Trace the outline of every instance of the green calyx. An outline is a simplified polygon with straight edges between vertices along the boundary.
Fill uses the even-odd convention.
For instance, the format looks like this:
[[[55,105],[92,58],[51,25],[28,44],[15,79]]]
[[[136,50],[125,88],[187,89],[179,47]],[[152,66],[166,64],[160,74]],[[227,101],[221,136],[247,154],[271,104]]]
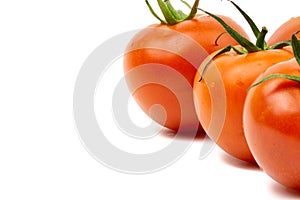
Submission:
[[[300,65],[300,41],[298,40],[296,35],[300,32],[300,31],[298,31],[292,35],[292,46],[295,58],[299,65]]]
[[[256,38],[256,42],[255,44],[250,41],[243,36],[228,25],[219,17],[211,13],[200,8],[197,8],[200,10],[214,18],[224,27],[228,34],[240,44],[244,49],[243,51],[239,51],[238,53],[249,53],[266,50],[275,49],[279,49],[289,45],[292,43],[289,41],[283,41],[272,46],[268,46],[266,42],[265,43],[265,38],[268,31],[266,27],[262,27],[260,31],[252,19],[248,16],[246,12],[245,12],[236,4],[232,1],[229,0],[235,7],[241,13],[248,23],[252,30]]]
[[[196,0],[193,6],[191,7],[186,1],[182,0],[180,1],[183,3],[191,9],[190,13],[188,14],[183,13],[181,10],[176,10],[172,5],[169,0],[157,0],[157,2],[163,15],[165,19],[166,20],[161,19],[155,12],[148,0],[145,0],[148,7],[150,11],[153,15],[155,17],[163,24],[172,25],[174,25],[183,21],[193,19],[194,17],[197,13],[200,0]]]
[[[272,74],[268,76],[267,76],[261,80],[251,86],[248,90],[261,84],[264,82],[269,81],[267,80],[278,78],[282,78],[286,79],[300,83],[300,77],[286,74]],[[300,42],[297,38],[296,35],[299,31],[292,35],[292,39],[291,42],[295,58],[299,65],[300,68]]]
[[[200,8],[198,8],[198,9],[212,17],[218,21],[224,28],[229,35],[240,44],[241,48],[239,47],[235,47],[231,45],[221,50],[212,57],[205,65],[203,69],[201,79],[198,81],[201,81],[205,71],[207,67],[213,59],[220,55],[230,51],[233,50],[237,53],[240,54],[245,54],[250,53],[267,50],[277,49],[281,49],[292,44],[290,40],[280,42],[272,46],[268,46],[265,40],[266,35],[268,32],[267,28],[264,25],[261,30],[259,30],[255,23],[239,6],[232,1],[228,0],[229,2],[233,4],[235,8],[239,11],[248,23],[252,30],[256,38],[256,42],[255,44],[250,41],[235,30],[226,23],[226,22],[216,15],[213,14]]]

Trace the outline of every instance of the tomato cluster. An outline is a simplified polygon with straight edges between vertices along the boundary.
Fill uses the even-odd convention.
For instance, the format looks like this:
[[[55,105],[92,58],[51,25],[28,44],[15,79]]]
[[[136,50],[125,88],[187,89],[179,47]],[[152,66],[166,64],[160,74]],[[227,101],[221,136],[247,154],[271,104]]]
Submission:
[[[280,183],[291,188],[300,189],[300,53],[300,46],[297,36],[300,25],[300,17],[292,18],[277,29],[267,42],[265,38],[268,31],[265,26],[260,30],[246,13],[238,6],[232,2],[249,24],[256,38],[256,43],[250,42],[247,34],[235,21],[224,15],[215,15],[204,10],[198,8],[199,0],[196,0],[188,15],[174,9],[169,1],[157,0],[165,19],[161,19],[146,0],[147,5],[152,13],[161,23],[152,25],[140,31],[131,41],[124,56],[124,67],[125,77],[129,88],[140,107],[154,120],[167,128],[177,131],[205,133],[213,140],[226,152],[238,159],[252,163],[257,163],[267,174]],[[213,114],[218,110],[223,110],[225,118],[221,122],[223,128],[218,135],[209,131],[209,127],[215,119]],[[225,93],[224,97],[220,94],[219,101],[224,101],[226,108],[220,109],[212,102],[212,91],[220,87]],[[164,109],[150,110],[154,105],[159,105]],[[139,85],[145,79],[147,84]],[[199,9],[204,14],[196,14]],[[220,79],[222,84],[217,84]]]

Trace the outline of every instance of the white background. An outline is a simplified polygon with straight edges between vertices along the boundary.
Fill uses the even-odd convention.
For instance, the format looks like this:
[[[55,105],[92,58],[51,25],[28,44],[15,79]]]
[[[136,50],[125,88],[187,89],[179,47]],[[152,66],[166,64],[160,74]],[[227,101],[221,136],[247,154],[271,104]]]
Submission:
[[[230,199],[293,199],[300,198],[300,194],[281,187],[260,170],[230,157],[217,148],[204,160],[198,159],[203,140],[197,140],[180,160],[162,171],[145,175],[133,175],[123,174],[110,169],[97,162],[84,148],[77,133],[73,119],[72,98],[76,77],[83,63],[89,54],[104,41],[122,32],[144,27],[157,21],[149,12],[143,0],[119,1],[75,1],[60,0],[44,1],[31,0],[25,1],[12,0],[0,2],[0,122],[0,199],[140,199]],[[260,26],[266,25],[271,33],[282,23],[298,13],[299,2],[295,0],[276,1],[272,0],[235,0]],[[238,13],[227,1],[211,0],[201,0],[200,6],[209,11],[230,16],[243,26],[250,35],[250,30]],[[168,143],[173,138],[160,135],[155,139],[163,144]],[[116,138],[111,138],[115,145],[125,144]],[[122,65],[120,61],[116,73],[122,73]],[[96,113],[102,116],[111,117],[111,113]],[[130,148],[136,152],[150,150]],[[110,128],[115,129],[113,121]],[[113,91],[113,87],[106,89]],[[151,144],[144,147],[150,148]],[[157,3],[153,0],[152,5]],[[132,109],[136,109],[133,104]]]

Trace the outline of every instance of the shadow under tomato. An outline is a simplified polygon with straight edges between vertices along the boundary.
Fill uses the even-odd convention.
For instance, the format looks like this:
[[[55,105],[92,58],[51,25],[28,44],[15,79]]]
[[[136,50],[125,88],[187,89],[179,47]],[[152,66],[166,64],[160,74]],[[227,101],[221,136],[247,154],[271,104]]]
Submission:
[[[178,139],[187,140],[203,140],[205,138],[206,134],[203,130],[199,131],[198,131],[196,135],[194,133],[190,132],[183,132],[179,134],[176,133],[178,132],[168,129],[162,129],[159,134],[164,137],[168,138],[173,139],[177,136]]]
[[[285,187],[274,181],[271,181],[270,188],[271,191],[277,195],[281,197],[285,198],[300,199],[300,191]]]
[[[222,152],[222,154],[220,156],[222,161],[231,166],[242,169],[249,170],[256,170],[258,171],[262,169],[255,163],[251,163],[237,159],[237,158],[231,156],[224,152]]]

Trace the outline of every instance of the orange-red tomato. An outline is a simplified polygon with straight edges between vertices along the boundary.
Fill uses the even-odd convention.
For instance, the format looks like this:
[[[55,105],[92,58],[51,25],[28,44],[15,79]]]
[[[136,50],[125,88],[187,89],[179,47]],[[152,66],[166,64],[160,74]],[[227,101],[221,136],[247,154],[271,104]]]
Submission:
[[[252,88],[249,92],[246,99],[244,110],[244,119],[245,135],[251,151],[257,162],[265,172],[278,182],[290,188],[300,189],[300,83],[282,78],[274,78],[260,84]],[[288,61],[279,63],[269,69],[259,77],[256,82],[271,74],[288,74],[300,77],[300,67],[294,58]]]
[[[223,34],[226,30],[214,19],[206,15],[197,15],[191,20],[187,20],[174,25],[154,24],[140,31],[130,42],[124,56],[124,67],[125,77],[129,87],[135,99],[144,112],[150,116],[153,120],[170,129],[175,130],[179,129],[187,131],[198,125],[200,130],[202,130],[196,115],[194,107],[192,87],[195,74],[202,61],[211,53],[228,45],[238,43],[228,34]],[[225,21],[246,37],[246,33],[239,25],[229,18],[225,16],[219,16]],[[158,109],[153,109],[150,114],[150,108],[154,105],[161,105],[165,112],[162,112]],[[141,81],[149,83],[141,85]]]
[[[267,43],[270,45],[273,45],[279,42],[286,40],[290,40],[291,36],[295,33],[300,30],[300,17],[296,17],[290,19],[284,23],[276,30],[275,31],[269,39]],[[300,36],[300,33],[297,35]]]
[[[200,83],[199,81],[203,66],[199,68],[199,73],[196,74],[194,84],[195,102],[199,119],[204,129],[207,133],[209,137],[213,139],[222,149],[231,155],[239,159],[250,162],[255,162],[255,161],[250,151],[244,135],[243,124],[243,109],[248,87],[250,87],[253,81],[263,72],[269,67],[279,62],[291,59],[293,56],[292,50],[290,49],[270,50],[262,51],[246,54],[238,54],[232,51],[216,57],[208,66],[203,79]],[[219,101],[226,101],[226,111],[224,125],[220,135],[213,135],[208,131],[211,121],[215,119],[212,117],[212,111],[217,108],[212,106],[210,92],[211,88],[220,86],[213,84],[207,84],[205,80],[205,74],[211,74],[210,70],[216,67],[219,72],[221,78],[224,85],[225,93],[225,100],[221,96]],[[205,60],[202,64],[206,64]],[[213,74],[209,76],[214,76]]]

